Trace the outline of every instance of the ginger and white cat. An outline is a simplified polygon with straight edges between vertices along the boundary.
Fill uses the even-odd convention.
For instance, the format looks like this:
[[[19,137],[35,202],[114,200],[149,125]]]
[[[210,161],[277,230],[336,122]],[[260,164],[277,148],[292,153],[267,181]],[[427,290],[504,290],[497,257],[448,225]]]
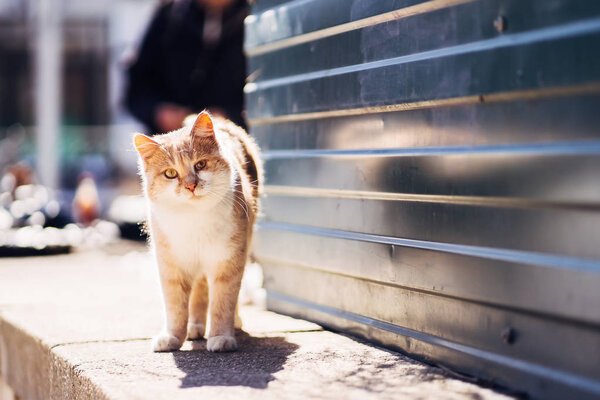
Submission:
[[[174,351],[181,347],[185,339],[201,339],[205,334],[208,313],[210,323],[206,346],[209,351],[231,351],[237,348],[234,332],[239,290],[252,236],[253,226],[258,210],[259,191],[262,180],[262,166],[258,147],[242,128],[225,119],[201,112],[194,123],[172,132],[151,138],[141,134],[134,135],[134,144],[140,156],[140,172],[149,210],[148,227],[158,266],[166,313],[166,329],[152,341],[154,351]]]

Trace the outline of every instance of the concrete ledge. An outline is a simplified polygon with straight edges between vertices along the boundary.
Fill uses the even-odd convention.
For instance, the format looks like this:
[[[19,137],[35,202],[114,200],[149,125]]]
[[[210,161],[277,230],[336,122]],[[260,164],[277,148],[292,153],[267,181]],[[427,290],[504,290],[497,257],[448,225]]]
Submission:
[[[151,399],[242,398],[246,399],[313,398],[336,399],[439,398],[448,399],[471,398],[500,399],[509,396],[449,376],[440,370],[407,358],[397,353],[371,346],[345,336],[322,330],[318,325],[251,307],[242,307],[244,330],[237,333],[241,349],[237,353],[215,354],[205,351],[205,341],[187,342],[181,352],[156,354],[150,351],[150,339],[161,327],[161,306],[154,268],[143,247],[123,243],[108,249],[83,252],[61,256],[0,260],[0,400],[25,399]]]

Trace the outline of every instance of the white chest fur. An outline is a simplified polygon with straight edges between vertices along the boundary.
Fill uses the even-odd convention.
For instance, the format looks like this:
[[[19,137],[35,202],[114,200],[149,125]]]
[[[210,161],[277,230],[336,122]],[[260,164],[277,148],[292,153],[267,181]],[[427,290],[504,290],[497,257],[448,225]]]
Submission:
[[[151,226],[160,228],[169,246],[169,254],[175,264],[193,276],[205,273],[210,274],[221,263],[231,258],[233,252],[231,240],[234,231],[233,210],[225,205],[213,207],[206,209],[199,205],[177,207],[151,206]]]

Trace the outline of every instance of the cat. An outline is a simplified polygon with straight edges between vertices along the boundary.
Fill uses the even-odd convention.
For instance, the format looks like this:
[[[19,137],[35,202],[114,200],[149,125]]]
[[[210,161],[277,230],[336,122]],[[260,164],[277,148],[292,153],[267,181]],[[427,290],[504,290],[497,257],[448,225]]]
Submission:
[[[175,351],[181,347],[186,338],[192,340],[201,339],[206,333],[208,313],[209,326],[206,347],[211,353],[237,350],[233,324],[238,322],[237,305],[241,281],[248,255],[254,224],[259,208],[259,200],[262,182],[262,164],[258,147],[252,138],[240,127],[225,118],[215,117],[204,111],[198,115],[194,122],[176,131],[151,137],[140,134],[134,135],[134,144],[139,154],[140,173],[148,208],[147,228],[149,232],[151,246],[157,261],[166,315],[166,329],[153,339],[152,346],[155,352]]]

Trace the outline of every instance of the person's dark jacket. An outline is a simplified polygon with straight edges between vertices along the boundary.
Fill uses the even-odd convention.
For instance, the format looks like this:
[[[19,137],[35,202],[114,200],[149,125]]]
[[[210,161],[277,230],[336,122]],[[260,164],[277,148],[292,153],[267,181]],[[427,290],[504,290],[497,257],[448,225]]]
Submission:
[[[155,112],[160,103],[172,103],[190,108],[194,112],[199,112],[206,108],[214,107],[225,110],[229,118],[238,124],[246,127],[242,116],[243,106],[243,89],[246,72],[246,63],[243,51],[243,21],[247,13],[246,1],[239,1],[227,10],[223,16],[222,33],[219,42],[213,46],[205,45],[203,40],[204,12],[194,0],[175,0],[162,5],[157,11],[146,33],[136,58],[128,70],[128,85],[125,97],[126,105],[132,114],[147,126],[153,134],[159,131],[155,122]]]

